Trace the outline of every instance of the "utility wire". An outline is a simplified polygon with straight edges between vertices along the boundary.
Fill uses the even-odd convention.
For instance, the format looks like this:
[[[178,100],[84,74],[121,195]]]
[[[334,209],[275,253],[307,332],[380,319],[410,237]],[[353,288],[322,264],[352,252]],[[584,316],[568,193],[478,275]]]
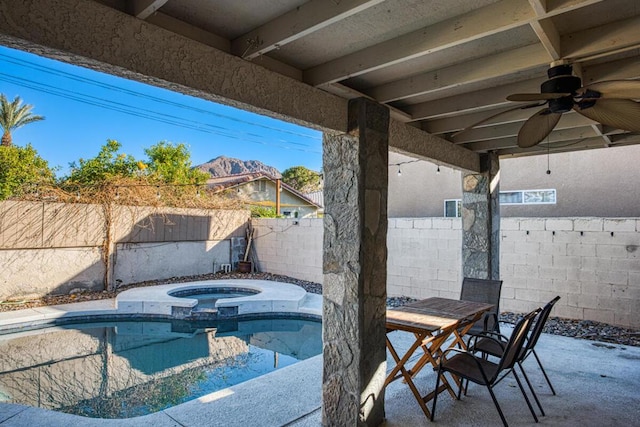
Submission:
[[[85,94],[64,91],[53,86],[4,73],[0,73],[0,81],[4,81],[46,93],[83,103],[119,112],[184,128],[234,139],[244,141],[265,145],[272,145],[280,148],[315,153],[320,153],[322,151],[287,146],[279,144],[275,144],[269,141],[261,141],[241,136],[242,134],[256,136],[262,138],[260,135],[243,132],[237,132],[241,135],[221,131],[228,130],[228,128],[187,119],[176,116],[142,108],[136,108],[134,111],[132,106],[118,102]],[[280,140],[281,143],[306,147],[310,146],[307,144],[292,141]]]
[[[11,63],[19,66],[44,72],[77,81],[104,88],[105,89],[128,94],[140,98],[144,98],[164,104],[176,107],[233,121],[261,128],[315,140],[320,141],[321,137],[296,132],[268,126],[247,121],[230,116],[191,106],[184,104],[171,101],[151,95],[127,89],[85,77],[79,76],[29,61],[11,57],[0,53],[0,57],[5,62]]]

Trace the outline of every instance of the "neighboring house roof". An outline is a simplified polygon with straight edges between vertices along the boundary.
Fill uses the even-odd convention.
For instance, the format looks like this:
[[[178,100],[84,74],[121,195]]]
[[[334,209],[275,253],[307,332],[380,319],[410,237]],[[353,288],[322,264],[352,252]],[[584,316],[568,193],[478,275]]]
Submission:
[[[307,197],[307,198],[311,200],[316,204],[321,207],[324,207],[323,190],[312,192],[303,194]]]
[[[252,182],[266,179],[274,183],[274,184],[279,180],[270,175],[262,172],[255,173],[241,174],[221,177],[216,177],[208,179],[206,183],[209,188],[216,192],[220,192],[228,189],[233,188]],[[322,208],[322,205],[298,191],[289,185],[281,181],[280,184],[283,191],[287,191],[307,203],[318,208]]]

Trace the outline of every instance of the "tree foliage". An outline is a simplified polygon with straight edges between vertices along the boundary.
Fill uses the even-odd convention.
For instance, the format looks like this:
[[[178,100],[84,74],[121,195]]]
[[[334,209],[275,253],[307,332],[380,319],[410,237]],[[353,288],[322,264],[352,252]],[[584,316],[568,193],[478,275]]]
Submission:
[[[184,144],[172,144],[163,141],[144,150],[149,160],[145,161],[135,159],[133,156],[120,153],[121,144],[114,140],[108,140],[106,144],[102,146],[96,157],[88,159],[79,159],[78,163],[74,162],[70,165],[71,171],[66,183],[89,185],[100,185],[117,178],[145,178],[148,182],[178,185],[203,184],[208,179],[208,174],[196,169],[192,169],[190,153]]]
[[[295,189],[303,193],[307,193],[322,190],[322,182],[320,174],[303,166],[296,166],[286,169],[282,174],[282,180]]]
[[[255,218],[277,218],[280,216],[276,214],[275,208],[271,207],[255,205],[249,206],[251,212],[251,216]]]
[[[102,146],[97,156],[86,160],[81,158],[78,163],[74,162],[70,163],[71,172],[67,181],[80,184],[89,185],[96,185],[104,183],[115,177],[133,177],[140,171],[144,170],[145,166],[136,160],[133,156],[122,153],[118,153],[121,147],[120,143],[114,140],[108,140],[106,144]]]
[[[30,144],[25,147],[11,146],[0,146],[0,200],[12,197],[21,196],[30,184],[51,184],[54,180],[54,173],[49,167],[47,162],[38,155],[36,151]]]
[[[148,173],[154,178],[165,183],[176,184],[204,184],[210,175],[200,170],[192,168],[190,152],[184,144],[173,144],[163,141],[145,150],[145,153],[149,159],[147,163],[148,169]]]
[[[44,116],[35,115],[31,113],[33,107],[28,104],[22,104],[20,97],[16,97],[12,102],[9,102],[4,94],[0,94],[0,126],[3,130],[3,133],[1,141],[2,146],[12,146],[12,138],[11,131],[30,123],[37,121],[44,120]]]

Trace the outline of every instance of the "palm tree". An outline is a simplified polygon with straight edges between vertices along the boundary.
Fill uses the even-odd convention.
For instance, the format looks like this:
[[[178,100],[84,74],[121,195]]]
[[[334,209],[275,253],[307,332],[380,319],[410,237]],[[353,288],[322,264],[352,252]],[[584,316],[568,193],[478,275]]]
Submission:
[[[31,113],[32,106],[27,104],[23,105],[20,97],[16,97],[10,104],[4,94],[0,94],[0,126],[3,130],[3,133],[0,146],[12,146],[12,138],[11,131],[30,123],[42,120],[44,120],[44,116],[35,115]]]

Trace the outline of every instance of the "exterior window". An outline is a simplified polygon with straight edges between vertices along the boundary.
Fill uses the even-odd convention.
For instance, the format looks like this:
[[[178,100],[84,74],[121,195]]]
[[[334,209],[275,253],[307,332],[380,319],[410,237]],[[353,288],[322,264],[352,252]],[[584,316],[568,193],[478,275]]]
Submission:
[[[444,201],[444,209],[445,217],[461,217],[461,199],[451,199]]]
[[[266,181],[264,180],[260,180],[258,184],[259,184],[259,192],[266,192],[267,190],[266,185]]]
[[[542,190],[530,190],[514,191],[500,192],[499,199],[500,197],[500,204],[510,205],[527,204],[556,204],[556,189],[544,189]]]

